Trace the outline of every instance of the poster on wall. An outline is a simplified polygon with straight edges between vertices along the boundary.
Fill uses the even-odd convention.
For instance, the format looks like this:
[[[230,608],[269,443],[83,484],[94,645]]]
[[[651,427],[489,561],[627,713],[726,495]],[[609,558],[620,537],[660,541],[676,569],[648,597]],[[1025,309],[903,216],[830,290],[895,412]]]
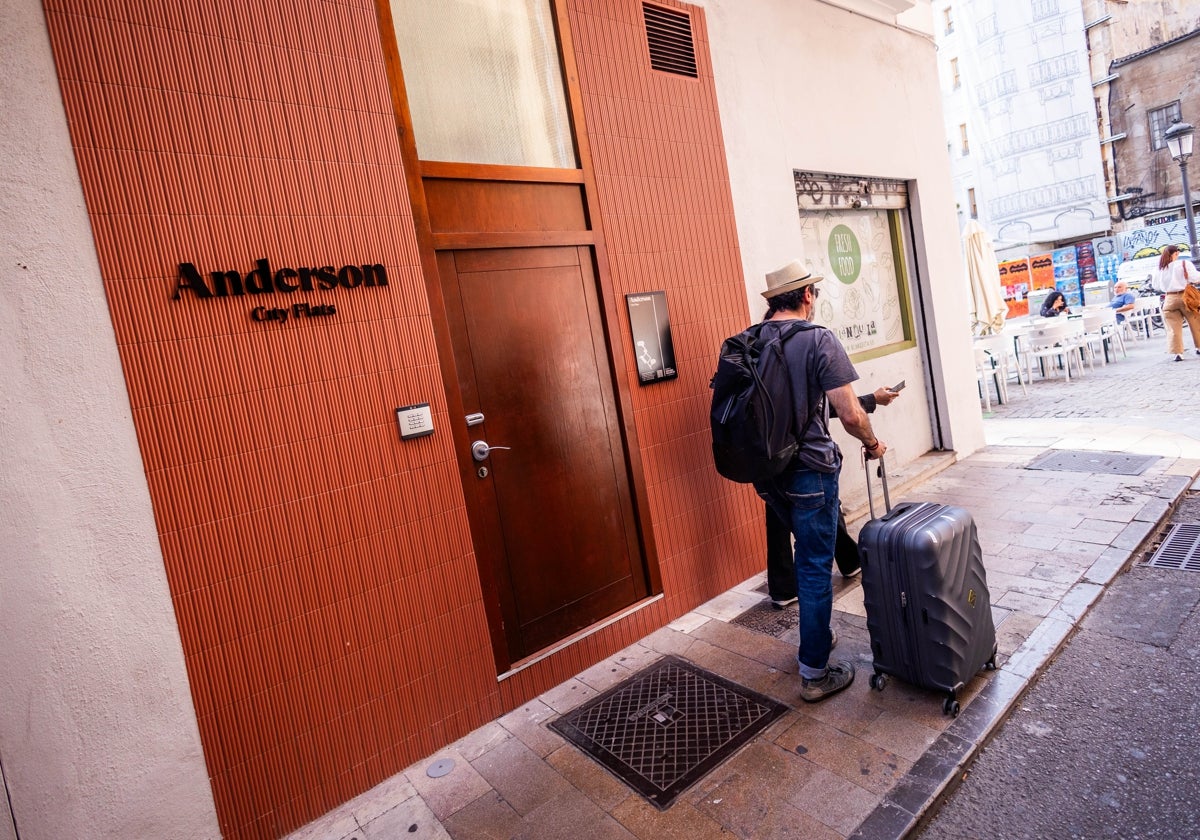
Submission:
[[[1028,314],[1028,294],[1030,287],[1030,267],[1027,257],[1017,260],[1006,261],[998,264],[998,268],[1005,301],[1008,309],[1007,318],[1023,316]]]
[[[1097,273],[1093,243],[1089,241],[1074,245],[1080,285],[1096,281]]]
[[[1093,250],[1096,267],[1096,279],[1113,285],[1117,279],[1117,268],[1121,261],[1116,237],[1100,237],[1092,240]]]
[[[1030,265],[1031,289],[1049,289],[1055,287],[1054,265],[1052,253],[1032,255],[1029,259]]]
[[[802,218],[802,240],[807,268],[824,277],[814,320],[834,331],[847,351],[853,355],[905,341],[903,313],[899,297],[897,267],[894,260],[888,210],[863,209],[805,213]]]
[[[635,357],[637,361],[639,384],[645,385],[677,378],[668,310],[664,291],[626,294]]]
[[[1052,251],[1054,278],[1054,287],[1063,294],[1068,307],[1080,307],[1082,303],[1082,293],[1079,278],[1078,266],[1074,247],[1065,247]]]

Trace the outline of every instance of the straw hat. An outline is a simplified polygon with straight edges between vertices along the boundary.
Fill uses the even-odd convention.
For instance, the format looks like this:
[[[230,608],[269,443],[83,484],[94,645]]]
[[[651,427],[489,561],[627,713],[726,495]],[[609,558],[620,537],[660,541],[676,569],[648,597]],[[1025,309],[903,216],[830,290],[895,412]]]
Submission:
[[[766,275],[767,290],[762,292],[762,296],[768,299],[777,295],[797,290],[824,280],[823,276],[811,274],[799,260],[794,260],[785,266]]]

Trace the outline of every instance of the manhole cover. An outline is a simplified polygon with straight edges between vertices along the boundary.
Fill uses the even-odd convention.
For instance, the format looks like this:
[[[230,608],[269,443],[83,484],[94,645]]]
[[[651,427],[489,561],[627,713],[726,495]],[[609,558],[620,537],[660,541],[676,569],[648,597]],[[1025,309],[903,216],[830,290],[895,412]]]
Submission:
[[[1200,524],[1177,524],[1170,528],[1164,540],[1147,564],[1154,567],[1194,571],[1200,571]]]
[[[798,627],[799,615],[797,607],[793,604],[784,609],[777,609],[767,600],[753,606],[732,619],[730,623],[742,626],[757,632],[781,638],[791,630]]]
[[[1027,465],[1025,469],[1038,470],[1069,471],[1126,475],[1139,475],[1159,458],[1156,455],[1134,455],[1110,452],[1062,450],[1050,450],[1037,457]]]
[[[786,711],[788,707],[673,656],[668,656],[553,722],[549,726],[569,740],[661,810],[669,806],[673,800]]]

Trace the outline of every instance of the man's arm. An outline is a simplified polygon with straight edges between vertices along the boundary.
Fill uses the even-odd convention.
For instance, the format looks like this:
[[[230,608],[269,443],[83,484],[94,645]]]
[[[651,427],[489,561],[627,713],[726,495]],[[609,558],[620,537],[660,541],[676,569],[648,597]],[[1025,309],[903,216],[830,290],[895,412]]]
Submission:
[[[856,397],[850,384],[846,384],[830,391],[826,392],[832,409],[847,432],[862,442],[869,458],[877,458],[882,456],[886,450],[886,445],[876,437],[867,414]]]

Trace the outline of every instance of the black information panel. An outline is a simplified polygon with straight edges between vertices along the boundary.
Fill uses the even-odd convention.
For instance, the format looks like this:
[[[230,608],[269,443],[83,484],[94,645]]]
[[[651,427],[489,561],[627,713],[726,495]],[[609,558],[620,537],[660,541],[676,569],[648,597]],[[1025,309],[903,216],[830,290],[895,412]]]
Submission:
[[[626,295],[635,355],[638,367],[639,383],[643,385],[677,378],[677,373],[666,300],[664,290]]]

